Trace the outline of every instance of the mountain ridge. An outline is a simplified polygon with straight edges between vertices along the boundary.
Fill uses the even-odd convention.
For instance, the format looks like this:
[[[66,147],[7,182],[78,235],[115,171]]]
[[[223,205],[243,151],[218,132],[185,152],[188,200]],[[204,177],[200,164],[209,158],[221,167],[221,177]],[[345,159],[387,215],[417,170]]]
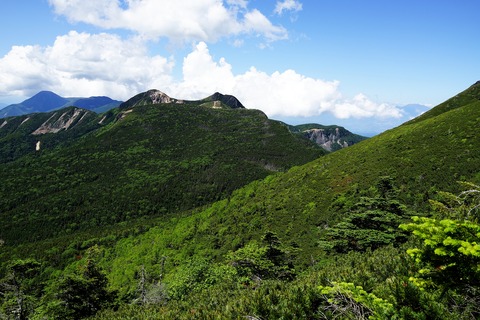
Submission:
[[[5,141],[0,151],[2,162],[9,161],[32,151],[38,147],[45,148],[52,148],[65,138],[70,139],[77,138],[80,132],[86,133],[106,125],[112,121],[124,119],[134,109],[139,106],[154,105],[192,105],[214,109],[237,110],[247,110],[236,97],[217,92],[205,98],[198,100],[187,100],[172,98],[160,90],[152,89],[145,92],[139,93],[121,104],[116,108],[112,108],[111,99],[107,97],[73,98],[79,107],[72,107],[92,111],[99,103],[109,110],[100,114],[99,118],[87,124],[85,128],[76,129],[70,134],[64,131],[71,129],[66,123],[76,123],[74,119],[64,119],[59,121],[60,124],[55,125],[51,123],[46,127],[43,121],[48,122],[48,117],[58,121],[58,117],[73,116],[80,113],[71,112],[71,107],[66,107],[47,112],[39,112],[16,116],[21,118],[5,117],[0,124],[0,141]],[[325,150],[334,151],[361,141],[363,137],[353,134],[342,127],[332,130],[333,126],[324,126],[317,124],[312,124],[293,126],[285,124],[291,132],[314,142]],[[36,109],[49,108],[52,98],[57,101],[56,105],[62,104],[68,100],[48,91],[44,91],[27,100],[26,104],[33,108],[37,100],[40,104]],[[21,135],[15,134],[15,138],[11,139],[6,136],[14,132],[21,127],[20,131],[26,134],[26,130],[31,130],[30,134],[34,135],[22,140]],[[47,133],[57,133],[62,132],[59,137],[53,138]],[[38,136],[40,132],[47,135],[34,141],[34,136]],[[250,110],[261,114],[265,119],[269,118],[259,110]],[[300,128],[307,129],[312,129],[301,132]],[[33,127],[37,121],[42,122]],[[49,143],[48,141],[56,141],[56,143]],[[95,117],[90,114],[90,118]]]
[[[123,109],[132,108],[136,106],[142,105],[170,103],[177,104],[194,103],[215,108],[228,107],[232,109],[245,109],[241,102],[235,97],[231,95],[226,95],[216,92],[212,95],[199,100],[189,100],[173,98],[169,96],[165,93],[157,89],[151,89],[145,92],[139,93],[121,104],[118,108]]]

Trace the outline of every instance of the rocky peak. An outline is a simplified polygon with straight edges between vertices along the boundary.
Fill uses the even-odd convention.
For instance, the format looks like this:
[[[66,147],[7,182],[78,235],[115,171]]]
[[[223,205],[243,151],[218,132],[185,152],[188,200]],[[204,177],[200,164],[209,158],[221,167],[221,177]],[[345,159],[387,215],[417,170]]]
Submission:
[[[245,108],[239,100],[235,97],[231,95],[225,95],[218,92],[215,92],[213,95],[203,100],[215,101],[219,101],[233,109],[244,108]]]
[[[328,151],[332,151],[343,148],[350,146],[346,141],[342,139],[342,134],[341,136],[340,128],[336,128],[333,130],[326,130],[322,128],[316,128],[303,131],[305,137],[313,141],[319,145],[323,148]]]
[[[120,109],[132,108],[136,106],[146,105],[153,104],[172,103],[176,103],[180,104],[185,101],[172,98],[160,90],[153,89],[136,95],[120,105]]]
[[[328,151],[335,151],[352,145],[366,139],[367,138],[352,133],[341,126],[324,126],[316,124],[304,124],[306,125],[291,126],[289,127],[291,131],[302,135]]]
[[[179,103],[181,100],[174,99],[170,97],[166,94],[158,90],[154,89],[146,92],[146,94],[151,102],[152,104],[169,103]]]

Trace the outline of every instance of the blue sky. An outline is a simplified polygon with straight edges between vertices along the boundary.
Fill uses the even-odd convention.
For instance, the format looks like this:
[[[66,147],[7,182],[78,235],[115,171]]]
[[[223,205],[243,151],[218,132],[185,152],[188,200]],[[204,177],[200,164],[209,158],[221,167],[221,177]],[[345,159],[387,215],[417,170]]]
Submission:
[[[271,118],[294,124],[312,122],[343,125],[354,132],[368,134],[377,133],[402,123],[427,108],[406,106],[412,104],[434,106],[465,89],[480,78],[480,49],[478,16],[480,0],[411,0],[395,1],[373,0],[177,0],[3,0],[0,21],[0,103],[6,104],[19,102],[42,90],[50,90],[64,96],[106,95],[116,99],[125,100],[139,92],[155,88],[177,98],[202,98],[216,91],[237,96],[247,108],[261,109]]]

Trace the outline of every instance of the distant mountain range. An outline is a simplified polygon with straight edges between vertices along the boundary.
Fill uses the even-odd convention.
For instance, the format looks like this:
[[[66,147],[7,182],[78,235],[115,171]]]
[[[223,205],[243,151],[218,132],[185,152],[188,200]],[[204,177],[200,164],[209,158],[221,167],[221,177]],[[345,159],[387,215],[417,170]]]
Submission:
[[[74,106],[93,111],[99,113],[107,111],[120,105],[123,101],[114,100],[108,97],[103,96],[83,98],[84,97],[74,97],[66,98],[49,91],[42,91],[23,102],[16,104],[11,104],[0,110],[0,118],[4,118],[8,117],[28,114],[32,113],[47,112],[60,109],[71,106]]]

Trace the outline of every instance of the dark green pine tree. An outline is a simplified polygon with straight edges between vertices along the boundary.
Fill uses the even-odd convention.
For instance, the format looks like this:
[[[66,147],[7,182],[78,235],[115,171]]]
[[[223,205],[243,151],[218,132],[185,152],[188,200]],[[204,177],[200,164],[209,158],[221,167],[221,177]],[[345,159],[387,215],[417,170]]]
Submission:
[[[362,196],[357,200],[355,204],[348,207],[343,215],[344,217],[340,222],[329,228],[319,242],[320,247],[329,252],[345,253],[352,250],[359,251],[373,250],[385,245],[399,243],[406,241],[406,233],[397,227],[409,216],[405,207],[396,199],[397,191],[393,186],[391,177],[383,177],[373,189],[373,195],[369,196]]]
[[[40,290],[38,285],[35,281],[34,278],[39,274],[41,266],[39,262],[33,259],[28,259],[24,260],[13,260],[7,267],[7,275],[0,283],[0,293],[2,304],[2,310],[8,319],[16,319],[20,320],[27,319],[33,310],[35,304],[34,301],[37,300]]]
[[[104,272],[98,266],[92,256],[99,250],[97,246],[88,249],[85,259],[75,272],[66,275],[54,286],[50,288],[50,296],[55,297],[47,302],[47,310],[46,314],[50,317],[61,319],[79,319],[88,317],[96,314],[99,310],[113,306],[116,297],[116,293],[108,290],[108,280]]]

